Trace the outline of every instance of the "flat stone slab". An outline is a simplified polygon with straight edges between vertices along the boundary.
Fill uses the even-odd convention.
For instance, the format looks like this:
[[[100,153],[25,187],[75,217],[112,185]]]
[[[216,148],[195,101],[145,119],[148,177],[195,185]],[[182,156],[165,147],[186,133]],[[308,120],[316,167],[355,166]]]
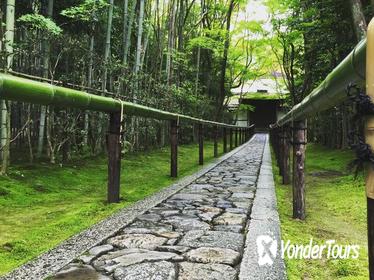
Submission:
[[[201,221],[201,220],[197,218],[199,217],[193,218],[186,216],[171,216],[166,219],[165,220],[166,223],[169,223],[178,231],[201,230],[208,230],[212,227],[208,223]]]
[[[125,233],[131,234],[135,233],[140,234],[145,234],[149,233],[153,234],[157,233],[169,232],[173,230],[172,226],[167,224],[151,222],[152,221],[137,221],[132,224],[124,229],[123,230],[122,232]]]
[[[100,271],[105,271],[109,273],[113,272],[116,268],[121,267],[125,267],[136,264],[148,261],[178,260],[181,260],[181,257],[174,253],[169,252],[165,252],[153,251],[141,249],[125,249],[116,251],[100,257],[93,263],[94,267]]]
[[[242,225],[246,222],[247,218],[248,217],[244,214],[239,214],[226,212],[226,213],[223,214],[214,219],[213,222],[216,225]]]
[[[147,249],[152,250],[166,243],[167,242],[167,238],[162,237],[158,237],[154,235],[150,234],[126,234],[122,235],[119,235],[109,239],[108,242],[111,245],[121,248],[134,248]]]
[[[254,197],[254,193],[250,192],[236,192],[232,194],[231,198],[242,198],[253,199]]]
[[[239,252],[243,246],[244,242],[244,236],[238,233],[218,231],[204,231],[198,230],[196,231],[191,231],[187,232],[180,242],[177,244],[179,245],[197,248],[202,247],[215,247],[231,249]]]
[[[111,278],[97,272],[92,266],[86,265],[82,265],[76,264],[78,265],[71,265],[67,266],[64,270],[62,270],[58,273],[51,279],[56,280],[72,280],[85,279],[106,280],[110,280]]]
[[[163,261],[159,262],[144,263],[137,264],[126,267],[122,267],[118,268],[114,271],[114,279],[119,280],[174,280],[176,276],[175,265],[170,262]]]
[[[86,264],[91,262],[94,258],[110,251],[114,249],[114,247],[113,246],[109,244],[104,244],[106,245],[97,246],[92,248],[85,254],[79,257],[81,258],[78,258]]]
[[[235,269],[230,266],[222,264],[203,264],[195,263],[183,262],[179,264],[179,275],[178,280],[235,280],[237,273]]]
[[[207,263],[219,263],[223,264],[236,265],[240,258],[240,254],[237,252],[230,249],[220,248],[199,247],[201,248],[195,249],[194,249],[183,255],[187,258],[187,260],[192,262]]]

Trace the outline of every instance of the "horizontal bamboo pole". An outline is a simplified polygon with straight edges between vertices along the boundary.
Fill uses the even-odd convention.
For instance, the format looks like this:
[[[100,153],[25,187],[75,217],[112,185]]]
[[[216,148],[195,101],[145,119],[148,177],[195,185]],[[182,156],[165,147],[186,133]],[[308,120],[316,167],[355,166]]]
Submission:
[[[223,123],[200,119],[184,115],[169,112],[117,99],[90,94],[85,92],[68,88],[53,85],[28,79],[13,76],[8,74],[0,73],[0,99],[43,105],[52,105],[58,108],[73,108],[110,113],[120,112],[123,105],[124,114],[164,120],[173,120],[188,121],[196,123],[231,128],[238,128],[238,126]]]
[[[368,247],[369,273],[370,279],[373,280],[374,278],[374,169],[373,164],[367,164],[366,181],[367,210]],[[374,18],[368,26],[367,37],[368,41],[367,46],[367,56],[366,58],[369,63],[367,64],[366,73],[367,80],[366,83],[366,93],[370,98],[373,103],[374,101],[374,66],[373,62],[374,56]],[[374,115],[372,114],[367,116],[366,115],[365,132],[365,140],[367,144],[369,144],[372,150],[374,149]]]
[[[361,86],[365,85],[366,52],[366,39],[360,42],[353,50],[326,78],[323,82],[298,104],[294,106],[291,110],[274,124],[270,127],[279,127],[294,120],[301,120],[316,114],[317,113],[331,108],[339,104],[348,98],[346,91],[347,86],[350,84],[355,84]]]

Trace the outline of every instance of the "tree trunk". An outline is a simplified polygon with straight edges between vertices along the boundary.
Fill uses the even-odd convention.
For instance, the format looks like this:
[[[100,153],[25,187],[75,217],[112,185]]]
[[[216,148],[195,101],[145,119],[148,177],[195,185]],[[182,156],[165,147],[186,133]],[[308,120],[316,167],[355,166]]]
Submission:
[[[175,19],[176,15],[175,0],[174,0],[170,2],[169,16],[170,16],[169,22],[168,43],[167,56],[166,63],[167,83],[169,86],[171,83],[173,74],[172,67],[172,53],[174,49],[175,43]]]
[[[101,88],[102,92],[101,95],[104,96],[106,91],[107,91],[108,73],[108,66],[111,48],[111,34],[112,28],[113,14],[114,0],[109,0],[108,14],[107,23],[106,36],[104,54],[104,68],[102,76],[102,83]],[[100,151],[102,146],[102,136],[104,128],[104,118],[103,113],[99,113],[98,133],[97,142],[98,151]]]
[[[39,133],[38,139],[37,156],[38,158],[41,157],[43,149],[44,143],[45,130],[46,112],[46,106],[41,106],[40,118]],[[43,69],[43,78],[48,78],[49,76],[49,69],[50,49],[50,45],[48,39],[44,38],[42,42],[43,56],[43,61],[42,65]],[[49,0],[48,2],[47,13],[47,17],[52,18],[53,14],[53,10],[54,0]]]
[[[109,0],[108,15],[105,46],[104,55],[104,68],[102,80],[102,95],[104,95],[104,94],[107,89],[108,67],[109,60],[111,45],[111,33],[112,29],[113,13],[114,0]]]
[[[89,50],[90,55],[89,60],[88,70],[87,85],[90,88],[92,88],[93,76],[93,63],[94,49],[95,43],[94,30],[95,28],[93,27],[92,33],[90,37]],[[84,123],[84,134],[83,143],[85,147],[88,145],[89,124],[89,114],[86,110],[85,114]]]
[[[126,36],[123,53],[123,65],[127,65],[128,59],[128,54],[131,44],[131,36],[133,23],[135,15],[136,6],[137,2],[136,0],[133,0],[132,9],[131,8],[131,13],[129,16],[126,34]]]
[[[359,0],[350,0],[354,28],[357,40],[357,41],[361,41],[362,39],[366,37],[367,24],[365,18],[361,1]]]
[[[235,4],[235,0],[230,0],[230,2],[227,14],[226,21],[226,31],[225,38],[223,55],[220,69],[221,73],[219,89],[219,92],[217,96],[217,105],[216,103],[217,109],[216,120],[218,120],[221,115],[223,107],[223,103],[225,96],[225,90],[226,70],[228,57],[228,53],[230,45],[230,33],[229,35],[231,24],[231,18],[232,14]]]
[[[2,149],[1,155],[2,161],[2,165],[1,174],[5,174],[8,168],[10,159],[10,111],[10,102],[7,107],[7,101],[1,101],[1,133],[0,146]],[[13,50],[14,34],[15,0],[7,0],[6,13],[6,22],[5,43],[5,47],[7,55],[7,69],[11,70],[13,62]]]
[[[141,67],[141,63],[142,45],[143,25],[144,15],[144,8],[145,0],[140,0],[139,14],[138,25],[137,44],[136,53],[135,66],[134,71],[135,69],[135,75],[138,73]]]

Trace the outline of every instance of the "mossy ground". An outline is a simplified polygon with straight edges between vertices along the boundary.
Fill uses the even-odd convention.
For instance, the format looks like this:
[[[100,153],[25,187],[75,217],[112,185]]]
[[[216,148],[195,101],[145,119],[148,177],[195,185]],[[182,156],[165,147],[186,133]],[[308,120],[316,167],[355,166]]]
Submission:
[[[339,244],[360,244],[360,254],[358,259],[335,260],[324,258],[320,260],[285,260],[289,279],[355,279],[368,279],[366,208],[366,200],[363,174],[356,179],[347,168],[348,163],[353,159],[352,151],[333,150],[314,144],[308,144],[306,156],[306,210],[307,216],[305,221],[297,221],[292,218],[292,187],[288,185],[283,185],[273,158],[273,165],[275,177],[278,206],[281,222],[282,240],[289,240],[295,244],[308,244],[311,237],[316,242],[321,244],[328,240],[334,239]]]
[[[96,223],[119,209],[127,206],[173,183],[176,180],[169,177],[169,165],[170,155],[169,148],[162,148],[146,153],[136,153],[126,155],[122,162],[121,189],[121,195],[123,199],[120,203],[108,205],[105,201],[106,197],[107,171],[107,162],[105,156],[76,161],[62,166],[38,163],[33,165],[17,164],[12,166],[7,177],[0,177],[0,275],[4,274],[53,247],[62,241]],[[194,173],[199,169],[198,162],[198,147],[195,143],[190,145],[181,145],[179,149],[179,178]],[[205,163],[213,160],[213,146],[212,142],[205,142]],[[222,152],[222,144],[219,144],[219,152]]]

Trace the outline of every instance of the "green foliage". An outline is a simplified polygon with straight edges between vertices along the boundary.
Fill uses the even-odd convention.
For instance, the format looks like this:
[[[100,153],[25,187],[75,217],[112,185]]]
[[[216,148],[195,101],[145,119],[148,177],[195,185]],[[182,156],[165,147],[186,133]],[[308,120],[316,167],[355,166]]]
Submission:
[[[273,42],[274,49],[277,54],[278,61],[286,75],[287,86],[291,94],[292,104],[298,103],[318,85],[326,76],[347,54],[352,48],[355,43],[352,30],[351,17],[347,1],[339,0],[315,1],[317,0],[298,1],[294,0],[280,1],[268,0],[266,2],[272,14],[272,20],[273,26],[278,43]]]
[[[248,111],[253,112],[255,111],[255,107],[248,104],[240,104],[237,110],[239,111],[246,112]]]
[[[24,24],[32,29],[40,30],[51,36],[55,36],[56,37],[61,35],[63,31],[59,26],[57,26],[55,22],[49,18],[44,17],[43,15],[37,14],[28,14],[21,16],[17,21]]]
[[[61,15],[71,18],[76,19],[83,21],[97,21],[97,13],[100,12],[109,5],[106,0],[84,0],[84,2],[78,6],[71,7],[66,9],[61,12]]]
[[[288,95],[286,94],[281,94],[283,95],[277,94],[271,94],[253,93],[247,93],[243,95],[242,98],[256,100],[279,100],[288,98]],[[239,96],[234,96],[230,98],[239,98]]]

